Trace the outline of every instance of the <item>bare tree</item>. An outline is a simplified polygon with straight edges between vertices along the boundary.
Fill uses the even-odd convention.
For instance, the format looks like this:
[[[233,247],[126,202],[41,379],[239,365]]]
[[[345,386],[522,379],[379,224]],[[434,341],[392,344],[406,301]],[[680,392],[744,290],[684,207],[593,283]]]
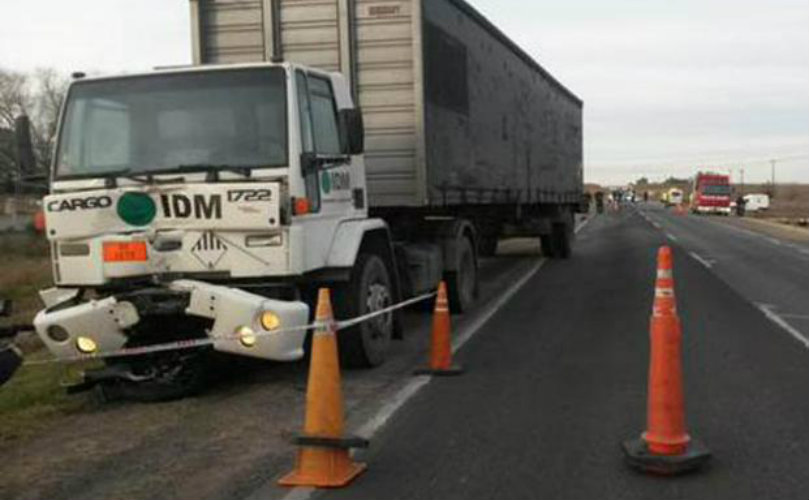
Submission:
[[[52,69],[41,69],[29,74],[0,69],[0,183],[7,186],[20,176],[15,139],[15,119],[21,115],[28,115],[30,119],[32,142],[38,172],[45,172],[51,163],[53,146],[56,134],[59,114],[69,81]]]
[[[17,171],[17,155],[14,138],[16,117],[22,114],[26,114],[33,105],[28,86],[28,78],[23,74],[0,69],[0,179],[5,187],[11,183]]]
[[[67,91],[68,80],[52,69],[40,69],[35,74],[36,87],[34,91],[34,112],[32,118],[32,138],[36,157],[39,168],[44,171],[50,166],[55,142],[60,111]]]

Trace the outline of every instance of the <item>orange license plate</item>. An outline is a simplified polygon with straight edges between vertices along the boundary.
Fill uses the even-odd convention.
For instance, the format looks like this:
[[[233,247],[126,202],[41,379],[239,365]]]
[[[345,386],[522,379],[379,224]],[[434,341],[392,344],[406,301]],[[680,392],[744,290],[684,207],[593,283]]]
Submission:
[[[105,242],[103,245],[103,257],[105,262],[143,262],[148,260],[146,242]]]

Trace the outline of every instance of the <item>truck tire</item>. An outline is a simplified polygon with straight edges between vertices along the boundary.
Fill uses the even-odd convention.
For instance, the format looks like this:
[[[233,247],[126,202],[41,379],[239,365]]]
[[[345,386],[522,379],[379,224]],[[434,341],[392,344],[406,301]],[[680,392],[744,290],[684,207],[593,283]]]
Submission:
[[[548,234],[549,235],[540,235],[540,240],[541,252],[544,257],[554,259],[552,258],[556,258],[556,251],[552,235]]]
[[[445,277],[447,284],[450,308],[453,313],[462,313],[468,311],[472,306],[478,294],[478,274],[477,264],[471,241],[468,237],[462,237],[457,247],[457,271],[453,271],[446,273]]]
[[[146,377],[153,374],[153,377],[138,381],[123,379],[104,381],[101,385],[101,390],[106,399],[113,400],[121,398],[141,402],[161,402],[179,399],[198,394],[208,383],[208,363],[210,354],[207,350],[198,352],[180,351],[161,353],[117,361],[112,359],[111,363],[126,363],[133,375]]]
[[[352,319],[392,305],[395,297],[389,270],[382,258],[375,254],[361,253],[356,261],[349,283],[337,287],[335,295],[335,307],[338,319]],[[341,362],[346,368],[368,368],[381,365],[386,359],[394,332],[394,313],[388,313],[341,331],[337,332]]]
[[[570,228],[567,223],[555,223],[552,227],[552,237],[554,249],[554,258],[563,259],[570,259],[572,252],[572,248],[571,244],[572,236]]]
[[[497,251],[499,241],[497,236],[484,236],[480,238],[478,247],[479,255],[486,257],[490,257],[495,255]]]
[[[553,223],[551,228],[552,230],[551,234],[540,236],[540,243],[543,256],[550,259],[570,259],[572,252],[572,233],[568,224],[564,223]]]

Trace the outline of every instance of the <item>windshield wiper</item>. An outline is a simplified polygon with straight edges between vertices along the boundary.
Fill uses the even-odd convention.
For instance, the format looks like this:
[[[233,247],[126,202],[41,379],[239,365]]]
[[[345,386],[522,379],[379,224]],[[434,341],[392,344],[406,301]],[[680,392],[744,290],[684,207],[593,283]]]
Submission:
[[[121,177],[142,184],[151,184],[153,180],[150,175],[145,178],[132,174],[132,170],[129,168],[114,171],[102,172],[97,175],[105,180],[105,187],[109,189],[116,188],[117,186],[117,178]]]
[[[106,189],[115,189],[118,184],[117,179],[122,178],[134,181],[144,185],[148,185],[179,181],[183,182],[185,178],[159,180],[154,178],[155,175],[166,175],[174,173],[207,173],[206,182],[219,182],[219,172],[226,171],[241,175],[247,178],[251,178],[253,169],[258,167],[247,166],[204,164],[187,164],[168,168],[140,171],[134,171],[128,168],[85,175],[75,177],[87,178],[91,177],[104,178]]]
[[[185,164],[166,170],[190,173],[197,172],[205,172],[207,175],[206,182],[215,182],[219,180],[219,173],[225,171],[235,173],[243,176],[249,179],[252,175],[252,171],[254,167],[244,166],[239,166],[224,164],[220,165],[210,164]]]

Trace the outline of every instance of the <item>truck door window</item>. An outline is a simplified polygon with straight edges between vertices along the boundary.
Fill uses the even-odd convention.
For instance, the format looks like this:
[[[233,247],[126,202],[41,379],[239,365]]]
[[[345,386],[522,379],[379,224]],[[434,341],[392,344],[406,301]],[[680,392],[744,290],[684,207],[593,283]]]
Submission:
[[[322,77],[309,76],[310,101],[316,153],[326,155],[338,155],[342,153],[340,145],[336,106],[330,82]]]
[[[317,153],[314,137],[311,106],[309,96],[308,79],[302,71],[296,71],[296,83],[298,99],[298,108],[300,125],[301,147],[303,153]],[[304,179],[306,192],[306,197],[309,201],[311,212],[320,212],[320,189],[318,172],[307,172]]]
[[[298,106],[300,121],[302,152],[309,153],[315,152],[312,125],[308,88],[305,75],[302,71],[297,71],[296,76],[296,82],[298,98]]]

